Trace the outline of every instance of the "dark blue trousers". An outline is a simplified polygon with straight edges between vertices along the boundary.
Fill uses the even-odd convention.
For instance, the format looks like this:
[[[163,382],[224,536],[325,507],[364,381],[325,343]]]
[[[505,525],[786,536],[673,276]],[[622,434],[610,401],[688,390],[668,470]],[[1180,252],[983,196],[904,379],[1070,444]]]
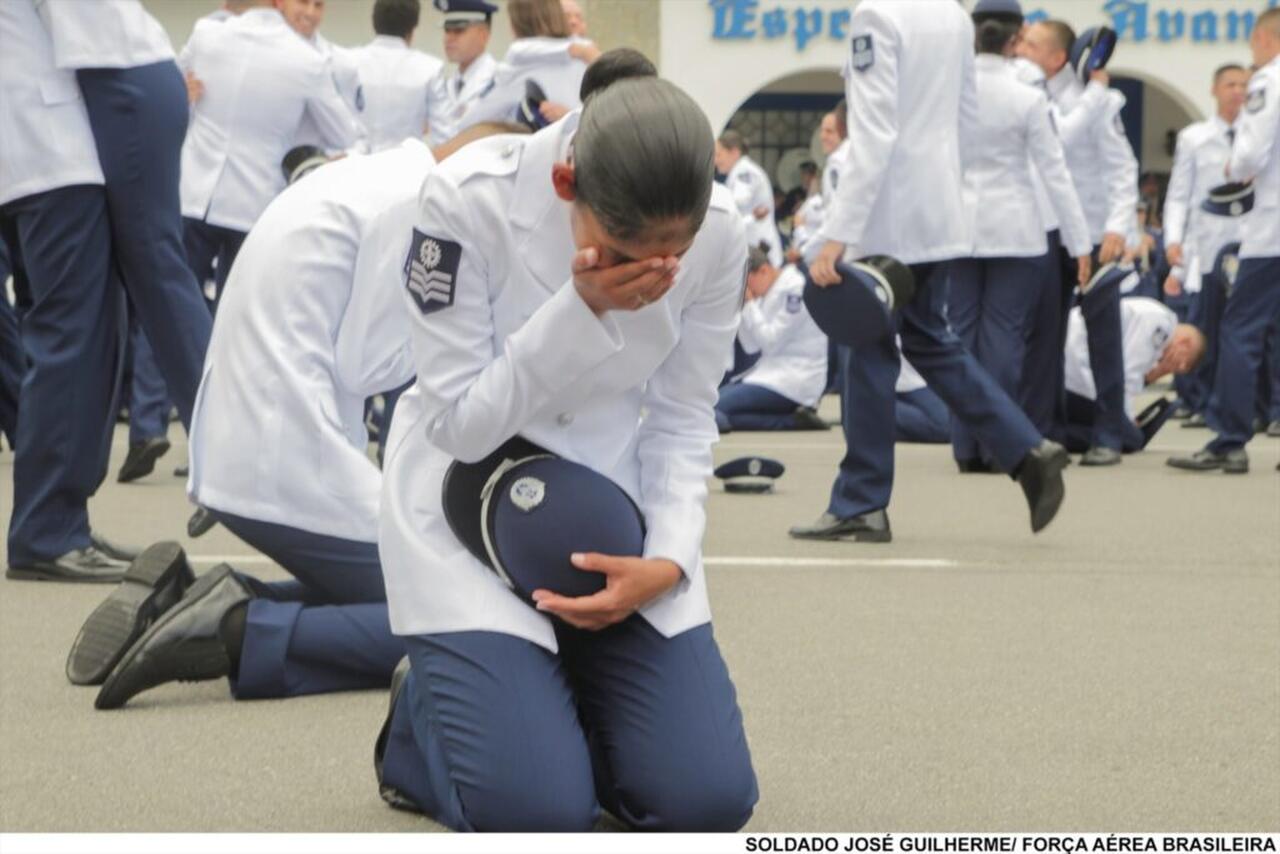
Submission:
[[[898,393],[895,411],[896,425],[896,440],[900,442],[938,444],[945,444],[951,440],[951,415],[945,404],[931,389],[925,387],[909,392]]]
[[[1193,324],[1206,336],[1206,348],[1204,356],[1194,371],[1187,375],[1192,378],[1191,386],[1197,407],[1193,407],[1194,411],[1207,414],[1208,403],[1212,394],[1217,371],[1220,329],[1223,314],[1227,301],[1227,283],[1213,273],[1204,273],[1201,290],[1190,300],[1187,322]]]
[[[665,639],[637,614],[601,632],[582,632],[557,621],[558,655],[515,636],[479,631],[406,637],[412,670],[394,708],[383,768],[383,781],[408,795],[423,812],[454,830],[501,832],[579,832],[591,830],[601,806],[635,829],[658,831],[737,831],[748,821],[759,795],[733,685],[708,624]]]
[[[1280,421],[1280,319],[1271,327],[1266,340],[1266,357],[1260,373],[1260,394],[1259,409],[1260,417],[1267,423]]]
[[[1226,303],[1220,325],[1217,371],[1206,417],[1209,424],[1218,434],[1208,445],[1209,450],[1220,453],[1243,448],[1252,436],[1258,373],[1264,357],[1265,340],[1270,330],[1280,317],[1280,257],[1242,260],[1232,294]]]
[[[0,229],[21,260],[30,302],[22,318],[21,336],[27,363],[22,382],[15,440],[13,511],[8,534],[8,560],[13,566],[56,557],[89,544],[88,500],[105,476],[124,331],[124,297],[111,262],[111,240],[105,195],[101,186],[72,186],[17,199],[0,208]]]
[[[1125,408],[1123,345],[1120,304],[1121,296],[1118,283],[1103,287],[1094,287],[1080,298],[1080,307],[1086,329],[1091,372],[1095,383],[1094,419],[1092,445],[1122,451],[1133,427]]]
[[[1066,421],[1053,432],[1052,437],[1072,453],[1084,453],[1092,446],[1097,415],[1095,401],[1068,391],[1066,395],[1067,413]],[[1120,450],[1124,454],[1134,453],[1144,448],[1148,441],[1133,422],[1126,419],[1127,428],[1123,431]]]
[[[282,566],[295,580],[269,583],[241,574],[257,597],[250,601],[238,672],[231,682],[236,699],[274,698],[363,689],[385,689],[400,658],[406,653],[403,640],[391,634],[383,578],[376,545],[331,537],[212,510],[216,519],[235,535]]]
[[[1193,412],[1201,412],[1204,405],[1204,395],[1198,373],[1199,368],[1203,365],[1203,358],[1201,366],[1197,366],[1197,370],[1173,376],[1172,382],[1179,402]],[[1167,306],[1175,312],[1179,323],[1189,323],[1195,301],[1199,299],[1199,295],[1185,292],[1174,297],[1161,293],[1160,297]],[[1208,357],[1207,350],[1204,358]]]
[[[132,369],[129,391],[129,442],[134,444],[166,435],[168,430],[170,404],[165,383],[145,334],[136,320],[131,324],[130,335]]]
[[[1034,258],[957,259],[951,266],[947,316],[953,331],[965,347],[1008,396],[1016,398],[1020,387],[1031,320],[1039,295],[1041,260]],[[952,418],[951,439],[955,458],[961,462],[987,458],[977,439],[964,423]]]
[[[157,364],[184,426],[189,425],[212,325],[184,251],[178,191],[181,149],[188,121],[188,105],[183,78],[174,62],[168,61],[135,68],[79,70],[77,78],[84,97],[106,183],[112,241],[121,274],[140,323],[156,355]]]
[[[758,431],[791,430],[796,429],[794,413],[801,404],[767,388],[747,382],[726,384],[720,388],[718,401],[715,408],[717,423],[722,426],[727,425],[735,430]]]
[[[192,273],[202,286],[207,282],[214,282],[214,298],[205,302],[210,315],[215,312],[232,265],[248,233],[212,225],[200,220],[183,218],[183,229],[186,257]]]
[[[1028,333],[1023,370],[1017,400],[1038,431],[1046,436],[1065,419],[1064,356],[1068,314],[1076,283],[1075,263],[1068,260],[1062,249],[1059,231],[1048,232],[1048,252],[1036,260],[1038,282],[1032,285],[1036,292]]]
[[[912,265],[917,288],[914,298],[900,310],[897,318],[903,353],[957,418],[965,423],[1004,471],[1013,472],[1028,453],[1043,440],[1031,422],[968,352],[947,325],[946,312],[948,263]],[[899,370],[899,351],[891,337],[880,342],[860,348],[841,348],[843,378],[842,417],[847,449],[831,493],[829,511],[842,519],[888,507],[893,485],[896,394],[894,389]]]
[[[13,269],[4,239],[0,237],[0,430],[12,448],[16,431],[19,393],[26,366],[26,358],[22,348],[18,319],[14,308],[5,291],[5,284]]]

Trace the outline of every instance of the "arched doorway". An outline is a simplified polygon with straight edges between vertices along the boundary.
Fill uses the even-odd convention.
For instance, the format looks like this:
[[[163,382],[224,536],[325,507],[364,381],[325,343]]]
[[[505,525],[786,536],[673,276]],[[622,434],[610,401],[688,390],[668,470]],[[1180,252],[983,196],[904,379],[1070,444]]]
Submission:
[[[741,103],[724,127],[742,134],[749,144],[751,157],[765,169],[776,187],[785,194],[799,185],[798,168],[800,162],[809,158],[820,167],[826,158],[817,144],[817,133],[822,116],[833,108],[844,96],[844,85],[838,70],[831,68],[815,68],[792,73],[768,83]]]
[[[1198,110],[1181,92],[1154,78],[1127,70],[1116,69],[1112,84],[1125,95],[1126,101],[1121,117],[1127,135],[1139,162],[1142,181],[1140,189],[1142,197],[1150,206],[1148,221],[1155,225],[1160,223],[1169,177],[1171,173],[1177,134],[1188,125],[1202,118]]]

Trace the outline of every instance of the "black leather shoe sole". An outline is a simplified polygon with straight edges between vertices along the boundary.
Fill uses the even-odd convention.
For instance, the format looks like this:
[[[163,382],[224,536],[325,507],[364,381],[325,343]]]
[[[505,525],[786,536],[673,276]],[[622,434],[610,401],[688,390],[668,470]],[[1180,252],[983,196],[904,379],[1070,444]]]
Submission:
[[[9,566],[5,572],[6,579],[28,581],[42,581],[68,583],[116,584],[123,580],[125,573],[124,568],[117,572],[95,574],[71,569],[54,564],[41,563],[25,566]]]
[[[148,475],[154,470],[157,460],[170,450],[171,444],[167,438],[161,438],[148,441],[134,453],[132,447],[117,476],[117,482],[126,483],[139,479]]]
[[[226,676],[229,670],[228,656],[223,642],[217,636],[187,639],[167,653],[178,660],[162,667],[156,663],[156,652],[148,649],[149,639],[164,630],[169,623],[190,608],[201,606],[222,577],[216,568],[200,577],[177,604],[162,614],[128,650],[105,680],[95,700],[95,707],[100,710],[120,708],[132,697],[152,687],[174,681],[203,681]],[[150,661],[137,662],[138,657],[144,653],[151,657]]]
[[[66,664],[66,675],[71,683],[79,685],[97,685],[102,683],[112,669],[129,648],[156,618],[179,600],[194,578],[181,547],[175,542],[162,542],[150,547],[132,563],[119,587],[90,614],[73,643]]]

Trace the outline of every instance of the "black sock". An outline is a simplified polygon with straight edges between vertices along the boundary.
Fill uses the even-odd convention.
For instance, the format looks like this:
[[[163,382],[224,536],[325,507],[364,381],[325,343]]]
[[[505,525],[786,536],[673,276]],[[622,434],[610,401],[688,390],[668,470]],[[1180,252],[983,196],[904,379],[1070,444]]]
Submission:
[[[237,675],[241,652],[246,630],[248,602],[244,601],[234,606],[223,615],[219,627],[219,635],[225,647],[230,663],[231,675]]]

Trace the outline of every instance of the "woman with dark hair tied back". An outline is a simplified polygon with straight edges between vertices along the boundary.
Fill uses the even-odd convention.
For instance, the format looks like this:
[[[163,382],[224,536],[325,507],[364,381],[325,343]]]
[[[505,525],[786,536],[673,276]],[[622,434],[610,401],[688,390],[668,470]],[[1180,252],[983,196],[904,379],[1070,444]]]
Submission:
[[[475,144],[426,181],[407,266],[405,308],[411,314],[419,376],[399,403],[387,445],[380,539],[393,631],[405,638],[409,665],[399,672],[375,761],[383,797],[460,831],[586,831],[604,809],[638,830],[733,831],[751,816],[758,792],[734,689],[712,633],[701,552],[718,382],[736,329],[747,252],[743,228],[727,189],[713,183],[713,137],[706,115],[683,91],[660,78],[621,79],[591,94],[582,110],[530,137],[507,136]],[[443,493],[448,471],[494,463],[491,490],[512,447],[529,447],[586,467],[624,491],[643,520],[643,545],[633,557],[576,552],[565,571],[604,579],[599,593],[573,597],[542,588],[521,599],[477,552]],[[522,493],[525,511],[556,494],[555,485],[538,481]]]
[[[1062,148],[1051,119],[1046,94],[1018,80],[1010,59],[1023,22],[1015,0],[986,0],[975,8],[976,82],[979,106],[977,127],[964,172],[964,201],[975,230],[973,258],[955,261],[950,272],[949,321],[954,332],[1008,395],[1017,400],[1026,342],[1040,290],[1041,260],[1049,249],[1035,189],[1035,180],[1043,181],[1061,226],[1065,246],[1080,260],[1084,281],[1088,281],[1090,242],[1084,217],[1066,166]],[[953,418],[952,440],[955,459],[962,472],[996,470],[985,449],[964,425]]]

